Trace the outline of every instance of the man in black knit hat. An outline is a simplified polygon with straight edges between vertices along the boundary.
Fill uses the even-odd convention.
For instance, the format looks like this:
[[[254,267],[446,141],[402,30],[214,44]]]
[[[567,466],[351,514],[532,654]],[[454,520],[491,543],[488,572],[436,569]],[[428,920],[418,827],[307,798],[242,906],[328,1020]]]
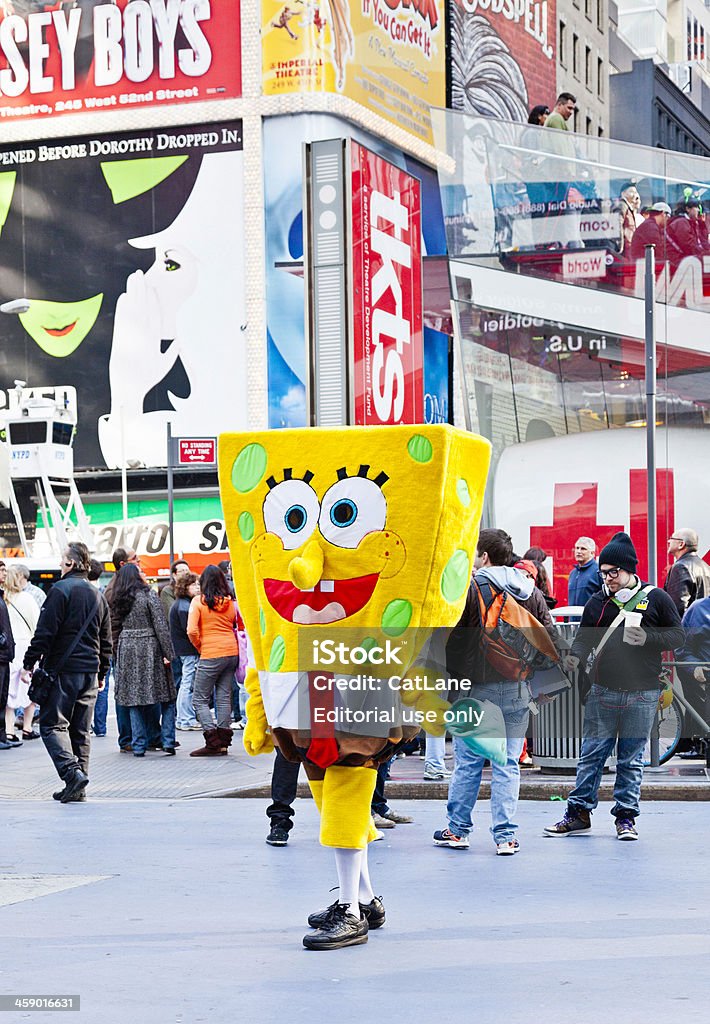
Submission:
[[[565,664],[569,671],[585,665],[590,654],[595,652],[590,675],[591,687],[585,709],[581,751],[575,784],[562,821],[543,830],[549,837],[582,834],[591,830],[591,813],[596,807],[604,765],[618,741],[613,813],[616,820],[617,839],[637,840],[635,820],[639,813],[644,751],[650,736],[661,690],[662,653],[682,646],[684,635],[676,605],[662,589],[643,583],[636,574],[638,560],[630,536],[618,532],[599,554],[599,570],[603,583],[602,590],[592,596],[585,605],[580,627]]]

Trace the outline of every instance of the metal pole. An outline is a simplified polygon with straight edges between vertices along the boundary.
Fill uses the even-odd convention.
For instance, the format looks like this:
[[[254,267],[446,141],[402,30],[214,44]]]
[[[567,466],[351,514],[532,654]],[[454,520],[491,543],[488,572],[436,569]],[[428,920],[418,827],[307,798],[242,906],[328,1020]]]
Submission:
[[[646,409],[647,475],[647,512],[648,582],[657,585],[656,489],[656,342],[655,331],[655,245],[646,245],[645,250],[645,363]]]
[[[645,246],[645,375],[646,409],[647,530],[648,582],[657,585],[656,486],[656,348],[655,325],[655,246],[650,244]],[[657,710],[654,720],[650,740],[651,768],[659,768],[659,715]]]
[[[170,564],[174,561],[174,502],[172,442],[171,423],[167,422],[167,480],[168,502],[169,542]]]
[[[119,546],[125,546],[126,540],[126,534],[128,523],[128,499],[127,476],[127,466],[125,436],[125,414],[124,407],[120,406],[120,430],[121,452],[121,479],[122,501],[122,528]]]

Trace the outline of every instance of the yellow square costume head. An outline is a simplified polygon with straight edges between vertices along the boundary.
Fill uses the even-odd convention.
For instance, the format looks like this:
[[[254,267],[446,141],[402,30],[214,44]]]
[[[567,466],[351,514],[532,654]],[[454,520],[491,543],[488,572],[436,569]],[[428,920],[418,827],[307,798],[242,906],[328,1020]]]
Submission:
[[[286,673],[298,671],[298,630],[307,629],[315,634],[335,624],[363,630],[363,639],[376,631],[395,638],[409,628],[454,625],[461,615],[470,580],[490,454],[489,442],[446,425],[293,429],[221,435],[219,442],[220,489],[238,599],[260,673]]]

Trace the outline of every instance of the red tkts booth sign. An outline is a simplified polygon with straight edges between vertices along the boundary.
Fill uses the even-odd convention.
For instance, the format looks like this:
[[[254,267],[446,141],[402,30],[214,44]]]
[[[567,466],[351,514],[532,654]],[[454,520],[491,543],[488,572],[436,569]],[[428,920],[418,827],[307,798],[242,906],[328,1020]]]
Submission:
[[[423,422],[422,256],[421,247],[421,200],[419,180],[353,141],[351,149],[352,241],[352,331],[355,422],[361,425],[412,423]]]

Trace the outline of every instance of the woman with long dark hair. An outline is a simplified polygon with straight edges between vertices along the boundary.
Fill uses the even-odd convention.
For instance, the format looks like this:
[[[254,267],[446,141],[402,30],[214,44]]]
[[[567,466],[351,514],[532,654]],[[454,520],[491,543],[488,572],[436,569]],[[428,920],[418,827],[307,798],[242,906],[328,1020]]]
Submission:
[[[232,701],[232,683],[238,664],[238,641],[235,633],[236,607],[225,575],[218,566],[208,565],[200,576],[200,595],[193,598],[188,617],[187,634],[192,645],[199,651],[200,657],[194,681],[193,703],[196,716],[203,729],[206,746],[191,752],[191,756],[225,756],[232,741],[231,719]],[[208,700],[214,691],[215,723]]]
[[[152,706],[159,704],[161,712],[161,744],[166,754],[175,754],[175,708],[176,692],[170,668],[173,652],[168,624],[158,595],[151,591],[137,565],[127,562],[119,571],[110,595],[110,605],[115,664],[115,696],[117,703],[128,708],[130,713],[133,755],[143,757],[147,748],[151,726],[150,713]]]

